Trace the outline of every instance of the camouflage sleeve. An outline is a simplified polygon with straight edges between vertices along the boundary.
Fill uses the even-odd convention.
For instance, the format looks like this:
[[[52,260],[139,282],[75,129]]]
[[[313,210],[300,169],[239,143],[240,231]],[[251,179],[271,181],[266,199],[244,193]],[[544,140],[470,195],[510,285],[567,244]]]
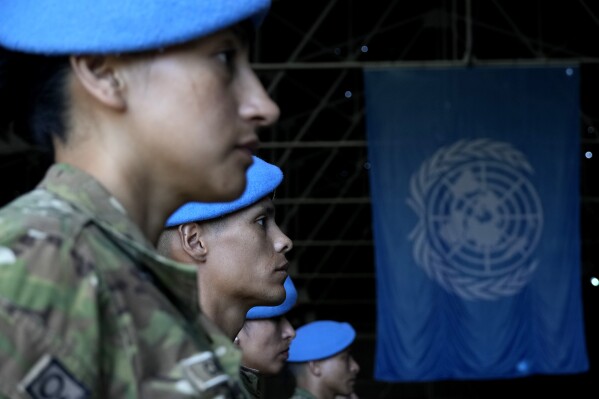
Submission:
[[[11,235],[10,231],[0,230],[0,341],[0,398],[36,398],[53,397],[84,398],[91,397],[90,392],[97,377],[96,360],[98,354],[97,343],[99,339],[97,301],[97,279],[84,264],[79,264],[69,245],[64,245],[63,238],[32,229]]]

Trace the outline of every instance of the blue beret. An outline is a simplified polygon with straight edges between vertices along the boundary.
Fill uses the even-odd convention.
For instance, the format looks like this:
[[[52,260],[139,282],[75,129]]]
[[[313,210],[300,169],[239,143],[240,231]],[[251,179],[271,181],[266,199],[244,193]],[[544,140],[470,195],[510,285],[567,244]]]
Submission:
[[[253,162],[247,171],[247,181],[245,190],[241,196],[236,200],[230,202],[218,203],[210,203],[190,202],[185,204],[175,211],[168,219],[166,223],[166,227],[170,227],[190,222],[198,222],[211,219],[232,213],[251,205],[257,202],[275,190],[281,182],[283,178],[282,171],[276,166],[266,162],[258,157],[253,156]]]
[[[277,317],[285,314],[294,306],[297,300],[297,291],[290,277],[287,277],[284,283],[284,287],[286,292],[286,297],[283,303],[277,306],[257,306],[250,309],[246,315],[246,319],[263,319]]]
[[[288,362],[304,362],[323,359],[330,357],[342,351],[352,344],[357,333],[349,323],[326,320],[321,320],[312,322],[304,325],[296,330],[296,337],[292,340],[289,351]]]
[[[256,27],[262,22],[270,6],[270,0],[0,0],[0,45],[10,49],[24,52],[54,55],[116,53],[155,49],[186,42],[213,33],[247,19],[251,19]]]

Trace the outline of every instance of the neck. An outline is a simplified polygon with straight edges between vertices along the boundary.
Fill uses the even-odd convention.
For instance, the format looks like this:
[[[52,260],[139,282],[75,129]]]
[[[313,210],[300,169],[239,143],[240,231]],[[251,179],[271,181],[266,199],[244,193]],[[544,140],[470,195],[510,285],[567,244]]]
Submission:
[[[168,186],[169,179],[158,175],[162,172],[140,147],[136,141],[140,137],[129,124],[124,115],[120,113],[102,112],[103,108],[91,106],[87,97],[80,94],[73,96],[77,101],[70,124],[73,126],[68,135],[68,143],[54,138],[55,161],[70,164],[86,172],[101,183],[125,209],[129,218],[135,223],[150,242],[155,243],[169,215],[186,201],[179,192]],[[74,91],[82,91],[81,87]]]
[[[322,385],[319,381],[315,381],[311,379],[304,379],[302,380],[297,380],[297,387],[303,389],[311,394],[318,399],[335,399],[335,394],[331,392]]]
[[[71,151],[67,148],[57,148],[55,158],[56,162],[68,163],[86,172],[100,182],[115,198],[124,208],[129,218],[137,225],[148,240],[155,244],[163,228],[168,215],[175,210],[178,204],[174,202],[172,196],[167,187],[157,187],[152,178],[140,167],[125,161],[99,148],[85,150],[79,147],[77,151]]]
[[[199,291],[201,308],[204,314],[214,323],[233,341],[243,326],[248,309],[247,306],[233,303],[224,299],[217,294],[212,296],[209,289],[202,285]],[[200,282],[202,281],[202,277],[198,275]]]

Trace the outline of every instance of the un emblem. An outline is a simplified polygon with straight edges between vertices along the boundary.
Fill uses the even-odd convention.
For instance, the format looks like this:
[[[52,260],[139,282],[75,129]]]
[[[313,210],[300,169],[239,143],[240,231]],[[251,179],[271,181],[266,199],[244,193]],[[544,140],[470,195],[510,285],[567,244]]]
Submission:
[[[488,139],[461,140],[447,147],[440,148],[432,157],[425,161],[411,179],[408,203],[418,216],[418,222],[410,234],[414,258],[427,274],[446,289],[465,299],[492,300],[516,294],[528,283],[539,262],[533,257],[543,229],[543,215],[542,204],[534,187],[528,178],[534,172],[524,155],[509,144]]]

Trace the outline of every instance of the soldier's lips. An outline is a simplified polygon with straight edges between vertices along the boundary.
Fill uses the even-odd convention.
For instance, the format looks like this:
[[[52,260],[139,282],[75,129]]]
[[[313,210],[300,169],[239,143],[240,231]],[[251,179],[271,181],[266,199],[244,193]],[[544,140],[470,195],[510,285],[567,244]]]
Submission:
[[[280,265],[275,268],[275,271],[279,272],[283,272],[287,273],[289,266],[288,262],[286,262]]]

